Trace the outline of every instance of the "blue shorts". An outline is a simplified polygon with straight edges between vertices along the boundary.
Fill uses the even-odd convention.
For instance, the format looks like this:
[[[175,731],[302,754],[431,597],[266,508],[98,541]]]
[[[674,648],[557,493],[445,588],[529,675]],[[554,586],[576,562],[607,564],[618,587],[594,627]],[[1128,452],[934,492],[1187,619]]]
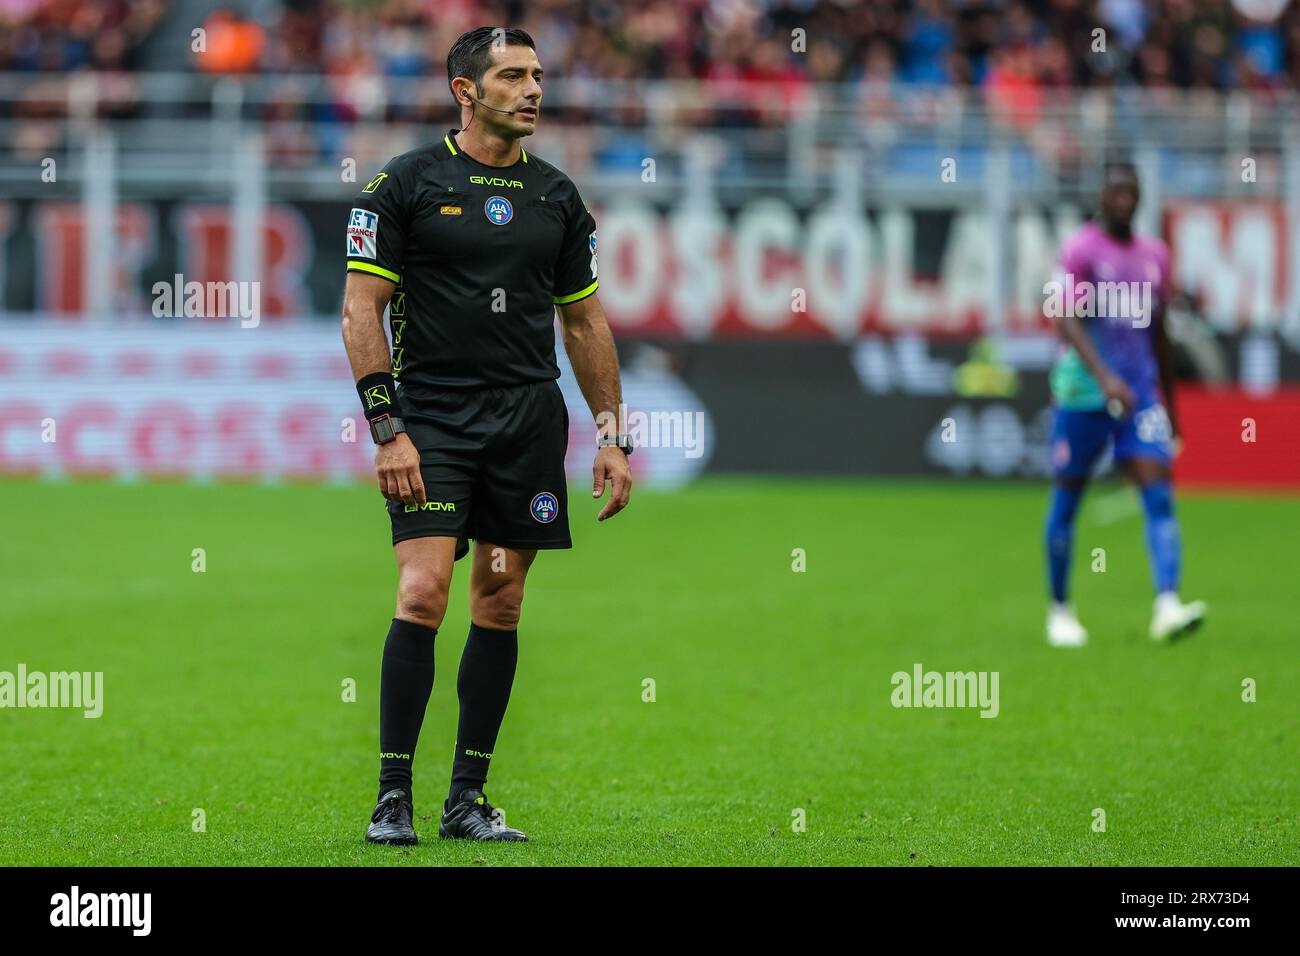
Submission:
[[[1117,419],[1104,410],[1055,409],[1050,446],[1052,471],[1055,477],[1083,478],[1089,475],[1108,446],[1108,442],[1113,442],[1113,456],[1116,464],[1138,458],[1151,458],[1168,465],[1172,459],[1172,430],[1167,412],[1158,399],[1148,396],[1140,400],[1138,408],[1133,414]]]

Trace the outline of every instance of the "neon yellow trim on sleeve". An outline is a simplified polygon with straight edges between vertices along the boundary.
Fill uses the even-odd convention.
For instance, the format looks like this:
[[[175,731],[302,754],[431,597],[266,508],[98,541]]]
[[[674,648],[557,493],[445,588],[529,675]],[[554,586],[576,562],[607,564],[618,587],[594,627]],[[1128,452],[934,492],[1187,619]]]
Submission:
[[[566,304],[577,301],[592,294],[597,290],[598,282],[594,282],[584,289],[575,293],[568,295],[554,298],[554,304],[558,305],[562,304]]]
[[[400,284],[401,278],[399,274],[369,263],[349,261],[347,265],[347,271],[361,271],[378,275],[394,282]]]
[[[449,134],[444,135],[444,141],[450,151],[451,155],[454,156],[458,154],[450,138]]]

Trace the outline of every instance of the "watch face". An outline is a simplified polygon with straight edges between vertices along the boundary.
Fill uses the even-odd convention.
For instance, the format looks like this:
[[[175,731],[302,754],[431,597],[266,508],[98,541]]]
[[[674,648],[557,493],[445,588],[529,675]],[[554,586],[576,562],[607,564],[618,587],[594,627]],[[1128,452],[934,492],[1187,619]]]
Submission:
[[[630,455],[634,446],[633,440],[630,435],[614,437],[610,436],[601,437],[598,441],[598,448],[611,447],[616,447]]]

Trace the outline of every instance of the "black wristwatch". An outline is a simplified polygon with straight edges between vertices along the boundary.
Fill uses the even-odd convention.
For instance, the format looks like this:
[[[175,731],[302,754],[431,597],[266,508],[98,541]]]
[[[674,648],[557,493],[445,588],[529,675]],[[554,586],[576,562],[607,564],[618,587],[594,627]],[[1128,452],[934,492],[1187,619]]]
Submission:
[[[617,447],[625,453],[625,455],[630,456],[634,449],[634,444],[631,436],[626,434],[616,436],[610,435],[598,437],[598,448],[613,446]]]
[[[403,420],[399,417],[386,414],[368,421],[372,439],[377,446],[393,441],[398,433],[405,433],[406,429]]]

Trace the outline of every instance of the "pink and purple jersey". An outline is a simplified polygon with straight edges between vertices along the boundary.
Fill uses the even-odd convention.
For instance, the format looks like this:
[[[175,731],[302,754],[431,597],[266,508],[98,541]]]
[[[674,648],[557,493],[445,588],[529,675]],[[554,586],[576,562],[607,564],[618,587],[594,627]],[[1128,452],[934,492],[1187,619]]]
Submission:
[[[1159,238],[1136,234],[1127,242],[1112,237],[1095,223],[1087,223],[1065,242],[1056,280],[1064,294],[1063,309],[1080,318],[1103,361],[1141,397],[1155,395],[1159,382],[1152,313],[1168,302],[1172,288],[1167,245]],[[1084,409],[1105,407],[1101,389],[1073,347],[1067,348],[1051,373],[1052,394],[1060,407]]]

